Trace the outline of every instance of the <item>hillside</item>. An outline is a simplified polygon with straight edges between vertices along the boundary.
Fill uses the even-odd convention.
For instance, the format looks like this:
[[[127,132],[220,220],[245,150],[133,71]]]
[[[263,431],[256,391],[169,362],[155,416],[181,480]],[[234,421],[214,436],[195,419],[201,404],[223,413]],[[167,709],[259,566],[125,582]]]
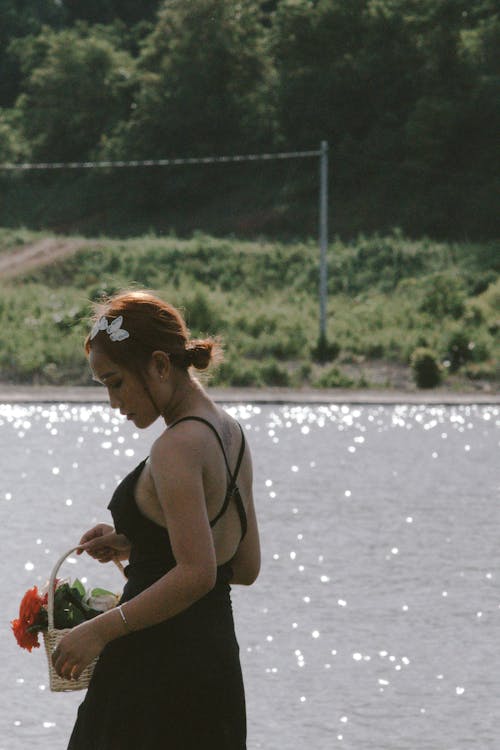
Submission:
[[[500,126],[499,83],[500,18],[495,0],[413,0],[244,0],[145,0],[133,3],[122,0],[1,0],[0,47],[0,226],[20,226],[71,234],[129,236],[142,234],[152,228],[185,236],[197,229],[210,234],[234,233],[252,239],[261,236],[302,240],[317,231],[318,169],[317,158],[194,164],[191,160],[317,150],[323,140],[329,143],[329,217],[339,236],[351,240],[360,232],[388,233],[396,225],[411,237],[484,241],[500,236],[498,201],[500,158],[497,143]],[[176,166],[130,166],[130,162],[176,159]],[[120,162],[121,167],[91,168],[95,162]]]
[[[21,230],[1,230],[0,235],[0,380],[4,382],[84,385],[90,381],[81,343],[88,329],[90,301],[130,285],[154,289],[184,310],[193,335],[220,334],[225,348],[225,360],[213,374],[210,382],[216,386],[369,387],[415,389],[409,360],[416,347],[431,348],[443,369],[445,386],[454,390],[496,390],[498,383],[500,295],[498,248],[493,244],[451,244],[409,240],[397,232],[389,236],[360,237],[350,244],[337,240],[329,246],[328,346],[318,358],[317,245],[313,242],[288,244],[221,239],[199,234],[187,239],[151,235],[122,241],[103,238],[52,237]],[[31,263],[13,267],[24,255]],[[32,251],[44,247],[44,254]]]

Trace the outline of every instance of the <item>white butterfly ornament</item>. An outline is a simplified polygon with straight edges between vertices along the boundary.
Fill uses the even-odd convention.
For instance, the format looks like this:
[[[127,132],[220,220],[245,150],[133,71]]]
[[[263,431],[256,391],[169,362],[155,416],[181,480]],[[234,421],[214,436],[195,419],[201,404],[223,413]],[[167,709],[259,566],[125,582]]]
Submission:
[[[90,336],[91,341],[100,331],[106,331],[112,341],[121,341],[129,337],[129,332],[121,327],[123,322],[123,316],[119,316],[109,324],[106,316],[102,316],[95,324],[92,329]]]

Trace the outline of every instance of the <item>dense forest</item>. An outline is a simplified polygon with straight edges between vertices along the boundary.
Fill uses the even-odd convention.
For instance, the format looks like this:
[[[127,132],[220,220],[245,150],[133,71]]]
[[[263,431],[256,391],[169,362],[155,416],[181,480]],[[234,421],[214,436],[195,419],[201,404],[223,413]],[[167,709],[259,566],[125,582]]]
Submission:
[[[500,97],[500,12],[494,0],[279,0],[264,3],[253,0],[98,0],[0,0],[0,163],[149,159],[316,149],[326,139],[330,149],[330,210],[332,233],[345,238],[398,227],[411,236],[485,240],[498,236]],[[38,171],[0,171],[0,225],[127,235],[149,230],[189,233],[196,229],[250,236],[308,237],[317,234],[318,159],[195,167]]]

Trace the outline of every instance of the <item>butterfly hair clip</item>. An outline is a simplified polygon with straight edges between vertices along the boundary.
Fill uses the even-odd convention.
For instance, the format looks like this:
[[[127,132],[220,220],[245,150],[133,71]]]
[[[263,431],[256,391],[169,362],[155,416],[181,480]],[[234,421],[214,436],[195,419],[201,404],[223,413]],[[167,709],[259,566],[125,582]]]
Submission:
[[[105,331],[109,336],[112,341],[121,341],[126,339],[130,336],[129,332],[121,327],[123,322],[123,316],[120,315],[110,323],[104,315],[94,325],[90,334],[90,340],[94,339],[97,334],[101,331]]]

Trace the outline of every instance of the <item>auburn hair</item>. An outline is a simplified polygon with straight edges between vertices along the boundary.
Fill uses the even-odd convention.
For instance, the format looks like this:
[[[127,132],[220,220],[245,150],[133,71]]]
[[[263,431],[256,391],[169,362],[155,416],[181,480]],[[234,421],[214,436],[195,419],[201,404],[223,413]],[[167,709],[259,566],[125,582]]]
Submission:
[[[117,364],[141,374],[147,365],[153,352],[159,350],[167,353],[172,364],[186,371],[191,366],[204,371],[216,357],[221,355],[220,343],[215,338],[191,339],[189,330],[180,312],[173,306],[147,291],[134,290],[121,292],[95,303],[92,322],[96,323],[103,315],[110,325],[119,315],[123,317],[121,328],[127,331],[129,336],[123,340],[113,341],[106,330],[99,330],[92,340],[89,333],[84,344],[86,356],[90,354],[91,349],[95,346]]]

